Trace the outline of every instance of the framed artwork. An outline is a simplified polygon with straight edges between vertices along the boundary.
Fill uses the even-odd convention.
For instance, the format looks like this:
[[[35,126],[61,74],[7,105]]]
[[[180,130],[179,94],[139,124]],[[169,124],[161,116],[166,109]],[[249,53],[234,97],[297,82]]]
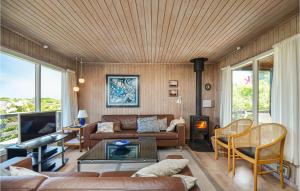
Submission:
[[[169,80],[169,87],[173,88],[171,87],[175,88],[173,87],[178,87],[178,80]]]
[[[169,97],[177,97],[178,95],[178,90],[169,90]]]
[[[106,107],[139,107],[139,75],[106,75]]]

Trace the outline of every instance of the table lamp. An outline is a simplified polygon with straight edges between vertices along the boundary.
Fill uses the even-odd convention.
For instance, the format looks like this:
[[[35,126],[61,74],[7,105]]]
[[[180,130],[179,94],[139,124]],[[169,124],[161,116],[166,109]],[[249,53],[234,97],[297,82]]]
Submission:
[[[88,116],[86,110],[79,110],[77,118],[79,119],[79,122],[81,126],[85,125],[85,118],[89,117]]]

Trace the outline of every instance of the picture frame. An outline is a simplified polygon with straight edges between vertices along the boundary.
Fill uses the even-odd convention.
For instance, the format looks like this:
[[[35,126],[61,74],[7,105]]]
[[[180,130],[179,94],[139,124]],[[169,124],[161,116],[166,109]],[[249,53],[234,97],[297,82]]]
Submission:
[[[172,88],[178,87],[178,80],[169,80],[169,87]]]
[[[178,90],[172,89],[174,90],[169,90],[169,97],[178,97]]]
[[[106,107],[139,107],[139,75],[119,75],[107,74],[106,77]]]

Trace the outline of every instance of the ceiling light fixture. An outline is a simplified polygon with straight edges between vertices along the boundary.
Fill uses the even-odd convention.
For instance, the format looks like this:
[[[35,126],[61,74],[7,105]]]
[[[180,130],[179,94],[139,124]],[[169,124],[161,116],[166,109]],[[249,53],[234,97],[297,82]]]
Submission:
[[[79,80],[78,78],[79,83],[83,84],[85,81],[85,80],[82,76],[82,71],[83,67],[82,69],[83,62],[81,57],[80,65],[81,63],[80,70],[80,75]]]
[[[48,48],[48,45],[43,45],[43,48],[46,49]]]

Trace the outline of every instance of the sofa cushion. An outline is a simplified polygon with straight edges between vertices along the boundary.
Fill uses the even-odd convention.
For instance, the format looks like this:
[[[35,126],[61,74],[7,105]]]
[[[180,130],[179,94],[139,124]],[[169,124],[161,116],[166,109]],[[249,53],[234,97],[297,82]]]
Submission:
[[[94,140],[111,139],[120,139],[133,138],[137,138],[137,134],[135,130],[123,130],[125,131],[110,133],[96,133],[90,134],[90,139]]]
[[[138,133],[153,132],[160,132],[160,124],[157,120],[157,117],[155,116],[151,117],[139,118],[137,120],[138,129],[137,130]]]
[[[97,124],[97,129],[96,133],[112,133],[114,132],[113,125],[114,127],[114,122],[102,122]]]
[[[136,136],[141,137],[154,137],[158,140],[169,140],[178,139],[178,134],[175,132],[161,132],[157,133],[140,133]]]
[[[176,127],[176,125],[180,124],[184,124],[185,123],[184,119],[175,119],[171,121],[169,127],[167,127],[166,131],[168,132],[175,131]]]
[[[121,128],[121,124],[118,120],[118,122],[114,122],[113,124],[113,128],[114,132],[118,132],[122,131]]]
[[[103,115],[101,121],[104,122],[120,122],[122,130],[136,130],[137,128],[137,115]]]
[[[168,126],[173,119],[174,119],[174,115],[172,114],[159,114],[154,116],[157,116],[157,119],[162,119],[167,118],[167,124]],[[143,117],[147,117],[152,116],[154,115],[138,115],[139,118]]]
[[[146,190],[151,191],[155,190],[174,191],[174,190],[178,191],[182,191],[186,190],[184,184],[180,178],[173,177],[145,178],[139,177],[135,178],[127,177],[121,177],[117,178],[113,177],[56,177],[52,178],[49,178],[40,185],[39,191],[62,190],[74,191],[85,190],[96,190],[100,191],[101,190],[105,191],[110,190]]]
[[[188,159],[164,159],[164,160],[141,169],[131,176],[134,177],[149,177],[149,175],[154,176],[170,176],[174,175],[178,173],[185,167],[186,167],[189,161]]]

